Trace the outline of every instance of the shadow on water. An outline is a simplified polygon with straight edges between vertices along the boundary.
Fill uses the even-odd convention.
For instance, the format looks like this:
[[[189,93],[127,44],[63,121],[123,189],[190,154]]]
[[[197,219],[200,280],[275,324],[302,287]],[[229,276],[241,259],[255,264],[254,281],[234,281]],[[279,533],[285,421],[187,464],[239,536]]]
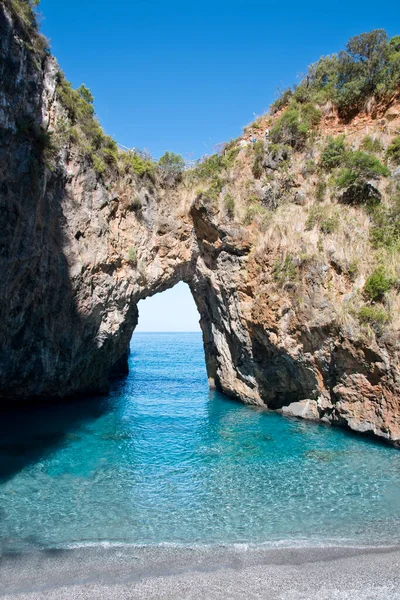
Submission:
[[[84,427],[106,414],[112,409],[113,401],[110,397],[93,397],[61,401],[56,403],[31,406],[19,406],[15,408],[1,411],[0,416],[0,483],[5,482],[18,472],[42,459],[47,455],[74,439]]]

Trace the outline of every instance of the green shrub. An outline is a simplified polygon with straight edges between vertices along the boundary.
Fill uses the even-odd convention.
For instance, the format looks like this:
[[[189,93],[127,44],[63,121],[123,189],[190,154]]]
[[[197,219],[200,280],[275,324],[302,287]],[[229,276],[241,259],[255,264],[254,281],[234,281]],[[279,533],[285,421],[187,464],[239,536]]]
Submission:
[[[322,233],[328,234],[332,233],[336,231],[339,225],[339,214],[336,210],[333,214],[329,215],[327,207],[317,205],[312,207],[309,212],[305,225],[306,230],[310,231],[317,225],[319,229]]]
[[[7,8],[11,9],[13,14],[22,26],[22,33],[27,49],[39,55],[39,58],[49,54],[48,40],[38,32],[37,15],[36,9],[39,4],[40,0],[8,0],[7,4]]]
[[[327,185],[325,181],[321,180],[317,182],[315,194],[316,200],[321,203],[324,199],[326,191]]]
[[[128,261],[131,265],[136,266],[137,264],[137,253],[134,247],[131,247],[128,249],[127,256]]]
[[[335,185],[339,188],[345,188],[356,183],[362,183],[369,179],[376,179],[382,176],[387,177],[390,173],[389,169],[379,161],[376,157],[358,150],[356,151],[347,151],[343,156],[342,161],[345,165],[338,173],[335,179]]]
[[[194,168],[187,172],[187,177],[197,180],[200,180],[208,183],[208,189],[202,194],[211,200],[216,200],[221,192],[224,184],[221,175],[225,169],[229,168],[233,163],[240,149],[241,148],[232,148],[223,155],[214,154],[198,162],[198,163]]]
[[[53,133],[43,128],[34,122],[33,118],[28,115],[24,115],[17,120],[17,133],[20,139],[29,143],[31,147],[33,156],[36,160],[49,167],[52,167],[52,162],[59,150]]]
[[[306,162],[304,171],[306,175],[313,175],[316,171],[316,165],[314,160],[310,159],[306,161]]]
[[[236,139],[232,139],[228,142],[223,145],[223,152],[224,154],[228,153],[232,150],[237,150],[238,153],[240,151],[240,147],[236,148],[237,145],[240,140],[240,138],[234,138]]]
[[[264,153],[264,143],[260,140],[255,141],[252,146],[254,153],[258,156],[262,156]]]
[[[397,136],[392,142],[387,149],[386,154],[387,159],[397,165],[400,164],[400,136]]]
[[[384,206],[380,205],[372,208],[369,212],[372,221],[371,234],[371,242],[375,248],[385,248],[393,250],[400,250],[400,189],[392,195],[390,206]]]
[[[102,155],[104,160],[107,165],[112,166],[116,166],[118,161],[118,153],[111,148],[107,147],[102,149]]]
[[[338,230],[339,224],[339,215],[340,214],[336,213],[332,215],[325,218],[321,220],[320,225],[320,230],[321,232],[326,234],[330,234]]]
[[[260,204],[258,198],[254,197],[249,199],[249,205],[247,206],[244,218],[244,224],[249,225],[255,221],[257,217],[264,218],[268,213],[267,209]]]
[[[94,171],[101,177],[104,175],[107,169],[107,165],[101,157],[97,155],[94,155],[91,157]]]
[[[99,150],[103,145],[107,145],[106,137],[99,123],[96,119],[91,118],[86,122],[81,122],[79,125],[81,130],[86,138],[87,141],[91,146],[94,150]]]
[[[364,305],[360,310],[358,315],[361,323],[381,326],[385,324],[389,321],[389,316],[387,312],[382,307],[378,307],[374,306]]]
[[[382,151],[383,149],[381,142],[376,138],[372,137],[368,135],[363,138],[360,148],[366,152],[374,153],[378,153]]]
[[[260,179],[264,171],[262,164],[262,157],[258,156],[256,156],[253,163],[252,168],[252,172],[255,179]]]
[[[93,97],[90,92],[85,86],[81,86],[78,90],[74,90],[69,82],[65,78],[64,74],[62,72],[58,72],[57,77],[57,94],[60,102],[67,112],[69,117],[74,124],[88,121],[94,116]]]
[[[316,224],[320,222],[321,216],[323,213],[323,209],[319,208],[321,207],[314,206],[310,209],[305,225],[305,229],[310,232],[316,225]]]
[[[233,218],[234,214],[235,204],[234,198],[228,193],[227,193],[224,198],[224,203],[225,209],[229,218]]]
[[[312,129],[316,127],[321,117],[320,111],[313,105],[309,103],[305,105],[299,105],[293,102],[285,111],[272,128],[270,134],[271,141],[276,144],[281,143],[289,146],[300,151],[304,146],[308,136]]]
[[[335,179],[335,185],[340,189],[346,188],[358,181],[358,174],[354,171],[348,168],[342,168],[338,173]]]
[[[306,103],[310,101],[312,97],[312,92],[308,87],[300,85],[295,85],[294,87],[293,98],[296,102],[302,103]]]
[[[297,268],[293,261],[293,257],[288,253],[284,258],[276,261],[273,267],[272,272],[273,279],[279,284],[283,284],[287,282],[295,280],[297,276]]]
[[[322,57],[308,68],[308,74],[293,93],[290,89],[276,102],[272,105],[271,110],[275,111],[294,100],[300,103],[315,103],[320,105],[330,101],[338,108],[340,116],[347,119],[363,108],[367,99],[373,96],[380,98],[387,98],[400,89],[400,37],[396,36],[389,41],[384,30],[378,29],[361,34],[350,39],[345,49],[338,54]]]
[[[216,176],[220,174],[224,167],[222,158],[219,154],[215,154],[207,157],[196,165],[193,170],[194,174],[200,179],[211,179]]]
[[[221,178],[219,177],[214,177],[211,181],[209,186],[205,193],[206,196],[211,200],[217,200],[223,188],[223,182]]]
[[[320,166],[325,170],[329,171],[336,167],[340,166],[343,162],[346,151],[345,141],[344,134],[335,138],[331,137],[323,150],[321,154],[320,161]]]
[[[262,163],[264,158],[264,143],[259,140],[253,144],[252,149],[255,155],[254,161],[252,167],[252,172],[255,179],[260,179],[264,171]]]
[[[241,149],[240,147],[234,147],[230,148],[225,148],[223,154],[221,158],[221,161],[223,168],[227,169],[231,168],[235,161],[235,160]]]
[[[122,162],[125,168],[125,172],[130,172],[141,177],[148,176],[152,179],[154,178],[155,166],[154,162],[150,161],[152,160],[146,156],[142,156],[139,152],[127,152],[122,155]]]
[[[89,105],[93,105],[94,101],[94,98],[90,90],[83,84],[81,84],[81,85],[76,91],[79,96]]]
[[[61,71],[57,75],[57,91],[58,99],[66,111],[68,124],[64,122],[60,125],[58,132],[63,143],[73,143],[84,157],[90,160],[97,174],[102,177],[111,169],[115,169],[120,161],[126,165],[135,161],[130,161],[121,157],[116,143],[111,137],[105,134],[100,124],[95,117],[92,92],[83,84],[77,90],[74,90]],[[135,168],[131,169],[135,172]]]
[[[379,301],[383,299],[384,295],[391,289],[394,284],[394,280],[388,275],[384,266],[381,265],[375,269],[367,279],[364,288],[364,294],[373,302]]]
[[[379,161],[379,159],[359,150],[357,151],[351,151],[346,153],[345,161],[347,167],[357,173],[359,178],[372,179],[378,178],[382,176],[386,177],[390,175],[389,169]]]
[[[359,267],[359,261],[356,259],[352,259],[349,263],[347,270],[346,269],[347,274],[352,281],[354,281],[358,273]]]
[[[322,115],[320,110],[316,107],[314,103],[308,102],[300,107],[300,117],[303,122],[311,129],[315,129],[319,124],[321,120]]]
[[[293,94],[292,88],[288,88],[271,104],[270,108],[271,114],[273,114],[283,108],[287,106],[290,102],[292,98]]]
[[[160,168],[164,173],[169,174],[180,175],[183,173],[185,166],[185,162],[183,158],[180,154],[174,154],[176,153],[166,151],[161,157],[158,162]]]
[[[386,50],[388,40],[385,31],[378,29],[351,38],[346,46],[346,50],[340,53],[338,59],[338,71],[337,86],[334,99],[341,115],[347,117],[362,107],[366,99],[376,92],[384,81],[387,67]]]

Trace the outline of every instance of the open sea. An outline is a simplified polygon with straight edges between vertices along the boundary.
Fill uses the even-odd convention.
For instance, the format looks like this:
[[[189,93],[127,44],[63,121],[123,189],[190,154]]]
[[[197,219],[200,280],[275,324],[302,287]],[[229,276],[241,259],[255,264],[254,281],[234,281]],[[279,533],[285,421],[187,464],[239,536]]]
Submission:
[[[129,377],[113,382],[110,397],[84,399],[52,406],[7,412],[0,415],[0,550],[8,551],[114,544],[167,545],[259,544],[277,546],[348,544],[365,545],[398,544],[400,529],[400,452],[377,442],[336,428],[290,419],[236,402],[208,389],[201,333],[135,333],[132,339]]]

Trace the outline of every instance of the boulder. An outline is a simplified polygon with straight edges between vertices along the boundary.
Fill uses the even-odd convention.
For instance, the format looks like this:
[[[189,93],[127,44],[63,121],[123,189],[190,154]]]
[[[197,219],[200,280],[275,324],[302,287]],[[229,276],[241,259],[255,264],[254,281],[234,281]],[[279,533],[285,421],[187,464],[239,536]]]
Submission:
[[[396,179],[400,179],[400,167],[398,167],[393,171],[392,176],[392,177]]]
[[[282,414],[286,416],[291,416],[300,418],[308,420],[319,421],[319,413],[318,408],[317,401],[310,399],[305,399],[298,402],[294,402],[286,406],[282,407]]]
[[[297,190],[294,196],[293,202],[298,205],[303,206],[307,203],[307,197],[306,193],[302,190]]]

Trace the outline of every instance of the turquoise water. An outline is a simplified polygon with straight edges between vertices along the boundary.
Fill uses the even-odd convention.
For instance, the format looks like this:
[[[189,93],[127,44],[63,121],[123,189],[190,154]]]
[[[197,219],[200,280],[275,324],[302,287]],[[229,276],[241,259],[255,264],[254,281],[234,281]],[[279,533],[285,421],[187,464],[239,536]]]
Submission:
[[[240,404],[208,390],[204,362],[201,335],[197,334],[134,334],[132,342],[131,371],[127,379],[114,383],[110,398],[84,400],[55,407],[2,415],[0,431],[0,539],[2,548],[12,550],[39,547],[58,547],[106,542],[141,544],[203,544],[245,542],[275,544],[344,542],[369,543],[397,543],[400,523],[400,452],[361,437],[336,429],[288,419]]]

